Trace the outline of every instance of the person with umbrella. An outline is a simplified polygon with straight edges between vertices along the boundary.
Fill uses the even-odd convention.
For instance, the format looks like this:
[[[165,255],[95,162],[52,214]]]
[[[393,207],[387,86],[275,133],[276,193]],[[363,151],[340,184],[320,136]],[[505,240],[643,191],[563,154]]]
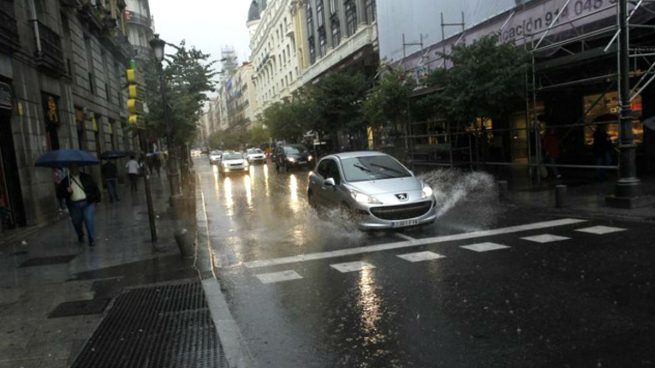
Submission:
[[[93,247],[95,244],[95,227],[94,223],[95,211],[95,203],[100,202],[101,194],[96,183],[91,176],[80,171],[78,164],[71,164],[69,171],[69,175],[62,180],[57,188],[58,194],[66,199],[71,219],[80,243],[84,242],[84,234],[82,226],[84,224],[87,233],[89,246]]]

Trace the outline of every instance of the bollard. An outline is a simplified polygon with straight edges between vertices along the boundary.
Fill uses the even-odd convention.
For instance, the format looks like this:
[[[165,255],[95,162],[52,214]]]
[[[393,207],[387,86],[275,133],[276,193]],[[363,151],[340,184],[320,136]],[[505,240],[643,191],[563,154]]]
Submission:
[[[499,198],[502,200],[507,198],[508,188],[508,181],[506,180],[498,180],[497,183],[498,190],[499,194]]]
[[[555,186],[555,204],[556,208],[561,208],[565,207],[566,203],[566,198],[567,186],[565,185],[561,185],[561,184]]]
[[[174,232],[174,236],[182,257],[185,258],[193,258],[195,255],[195,242],[192,238],[192,233],[185,228],[181,228]]]

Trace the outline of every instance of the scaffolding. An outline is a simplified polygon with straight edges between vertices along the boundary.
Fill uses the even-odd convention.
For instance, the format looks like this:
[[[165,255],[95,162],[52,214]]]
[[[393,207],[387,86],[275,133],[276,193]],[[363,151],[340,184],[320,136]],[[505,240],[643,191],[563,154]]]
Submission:
[[[558,12],[548,27],[537,32],[525,34],[514,42],[523,45],[530,56],[531,67],[526,75],[525,110],[523,118],[524,124],[501,129],[492,128],[463,129],[444,120],[410,121],[408,138],[409,156],[412,166],[461,167],[475,168],[485,166],[508,167],[515,169],[527,169],[530,177],[539,183],[545,170],[555,168],[570,168],[604,170],[617,170],[618,165],[581,162],[567,163],[546,163],[542,152],[542,136],[546,126],[543,120],[539,95],[576,87],[581,88],[590,84],[604,85],[604,90],[584,107],[582,115],[574,120],[555,125],[563,139],[577,131],[595,129],[600,125],[618,124],[618,113],[614,119],[589,120],[589,116],[610,93],[619,92],[619,69],[597,73],[589,72],[572,81],[568,75],[558,80],[549,71],[561,71],[562,66],[593,61],[616,54],[618,59],[619,26],[618,3],[595,10],[574,19],[558,22],[562,12]],[[647,39],[654,40],[655,26],[647,23],[655,18],[654,0],[639,0],[630,4],[628,20],[630,63],[630,76],[638,81],[631,86],[631,103],[655,80],[655,45],[643,44]],[[595,17],[604,12],[612,12],[612,7],[616,13],[616,22],[598,21],[594,29],[585,31],[577,25],[586,18]],[[510,155],[497,154],[498,137],[510,137],[500,139],[513,146],[502,148]],[[514,158],[512,152],[515,148],[527,153],[526,157]],[[566,9],[573,0],[552,0],[561,2],[559,9]],[[500,28],[501,32],[516,13],[511,12]],[[523,147],[513,147],[524,141]],[[456,43],[463,37],[463,31]]]

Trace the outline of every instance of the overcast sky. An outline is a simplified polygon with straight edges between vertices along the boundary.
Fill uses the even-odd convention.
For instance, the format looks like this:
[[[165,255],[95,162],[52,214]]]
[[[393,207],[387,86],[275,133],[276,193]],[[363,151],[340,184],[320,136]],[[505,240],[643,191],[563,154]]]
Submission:
[[[150,6],[155,26],[155,32],[160,34],[161,38],[170,43],[177,44],[184,39],[189,46],[194,46],[206,53],[211,54],[212,59],[219,60],[222,49],[229,45],[236,50],[239,62],[247,61],[250,54],[248,32],[246,26],[248,11],[251,0],[149,0]]]

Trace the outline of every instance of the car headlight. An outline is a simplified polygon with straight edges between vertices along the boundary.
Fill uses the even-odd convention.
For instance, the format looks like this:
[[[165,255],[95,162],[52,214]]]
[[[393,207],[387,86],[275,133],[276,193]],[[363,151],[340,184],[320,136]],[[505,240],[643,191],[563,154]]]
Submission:
[[[431,187],[429,185],[425,184],[423,184],[422,193],[422,198],[428,198],[432,196],[433,195],[433,191]]]
[[[378,199],[374,197],[360,192],[355,190],[350,190],[351,195],[354,200],[360,203],[367,204],[381,204],[382,202],[378,200]]]
[[[308,156],[308,161],[312,161],[313,160],[313,156],[311,155]]]
[[[296,160],[296,159],[292,157],[288,157],[287,160],[290,162],[294,163]]]

